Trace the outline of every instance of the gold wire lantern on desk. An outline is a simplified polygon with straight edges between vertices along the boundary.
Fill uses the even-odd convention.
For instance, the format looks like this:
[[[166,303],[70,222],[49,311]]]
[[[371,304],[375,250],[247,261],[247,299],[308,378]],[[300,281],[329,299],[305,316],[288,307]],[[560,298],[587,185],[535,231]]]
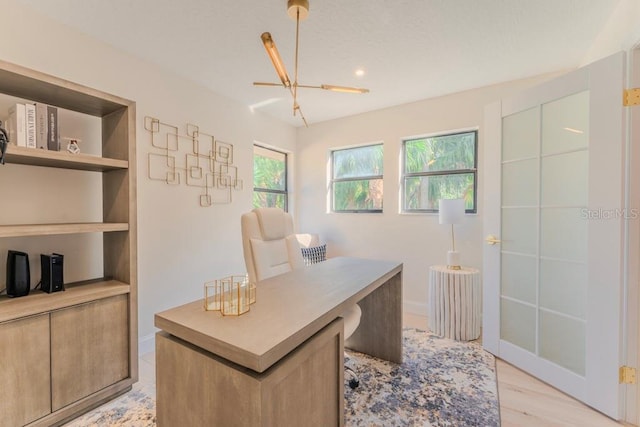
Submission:
[[[255,303],[256,299],[256,288],[255,283],[250,282],[247,275],[233,275],[224,278],[206,282],[204,286],[205,291],[204,306],[205,310],[210,311],[220,311],[222,315],[226,316],[228,315],[237,316],[248,312],[251,304]]]
[[[206,311],[217,311],[221,310],[222,295],[221,282],[220,280],[213,280],[204,283],[204,307]]]

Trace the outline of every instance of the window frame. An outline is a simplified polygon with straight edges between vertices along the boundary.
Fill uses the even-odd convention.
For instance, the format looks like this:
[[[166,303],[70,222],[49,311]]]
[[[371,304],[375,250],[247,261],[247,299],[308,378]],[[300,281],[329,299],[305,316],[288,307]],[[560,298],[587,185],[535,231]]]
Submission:
[[[465,214],[476,214],[478,209],[478,128],[473,129],[458,130],[420,136],[408,137],[402,139],[401,175],[401,213],[411,214],[418,213],[439,213],[439,208],[429,209],[407,209],[406,190],[407,178],[438,176],[446,176],[468,174],[473,174],[473,209],[465,209]],[[415,172],[407,173],[406,168],[406,149],[407,142],[424,139],[452,136],[463,134],[474,134],[474,167],[465,169],[449,169],[430,172]]]
[[[253,192],[282,195],[284,195],[284,211],[288,213],[289,201],[288,181],[289,179],[289,160],[288,153],[277,149],[256,143],[253,143],[253,154],[252,159],[256,157],[255,148],[259,147],[260,149],[267,150],[280,154],[284,155],[284,163],[285,167],[284,174],[284,190],[278,190],[259,187],[253,187]],[[255,175],[255,168],[253,172]]]
[[[330,166],[329,170],[330,176],[329,181],[330,203],[330,212],[339,214],[344,213],[383,213],[384,206],[379,209],[355,209],[335,210],[335,195],[334,184],[341,182],[361,181],[378,179],[383,182],[383,196],[384,194],[384,144],[381,140],[380,142],[370,143],[359,145],[331,149],[329,155]],[[381,146],[383,151],[383,170],[381,175],[365,175],[356,177],[342,178],[335,179],[334,176],[335,172],[334,165],[334,153],[341,151],[359,149],[374,146]]]

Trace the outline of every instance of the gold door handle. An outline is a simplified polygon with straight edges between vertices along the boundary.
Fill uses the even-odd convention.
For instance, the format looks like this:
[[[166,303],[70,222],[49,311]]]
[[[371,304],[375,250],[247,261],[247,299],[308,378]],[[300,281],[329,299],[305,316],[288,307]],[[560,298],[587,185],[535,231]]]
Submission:
[[[485,240],[489,245],[494,245],[501,242],[502,241],[495,236],[493,235],[488,235]]]

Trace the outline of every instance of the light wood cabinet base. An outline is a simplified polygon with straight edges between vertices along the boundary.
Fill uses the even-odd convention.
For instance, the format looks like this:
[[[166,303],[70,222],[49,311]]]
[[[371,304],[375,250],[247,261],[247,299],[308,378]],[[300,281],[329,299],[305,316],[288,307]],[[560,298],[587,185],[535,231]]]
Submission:
[[[321,427],[344,426],[343,320],[338,318],[263,373],[258,373],[230,362],[164,332],[156,333],[156,344],[157,425],[161,427],[170,426],[201,426],[208,425],[276,427],[297,426]]]
[[[49,358],[50,352],[49,329],[49,315],[45,314],[0,324],[0,360],[2,364],[0,371],[0,425],[13,426],[25,425],[51,412],[50,370]]]
[[[77,417],[98,407],[123,394],[131,390],[134,381],[130,378],[112,385],[63,408],[44,417],[37,420],[26,426],[30,427],[57,427],[63,425]]]
[[[128,300],[128,295],[120,295],[52,312],[51,323],[52,411],[56,411],[123,379],[129,377],[129,357]]]

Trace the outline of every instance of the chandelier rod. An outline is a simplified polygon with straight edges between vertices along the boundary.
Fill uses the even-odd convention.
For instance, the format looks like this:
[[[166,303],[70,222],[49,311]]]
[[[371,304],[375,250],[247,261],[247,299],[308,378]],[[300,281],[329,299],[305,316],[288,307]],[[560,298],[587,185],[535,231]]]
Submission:
[[[297,103],[297,97],[298,75],[298,65],[299,43],[299,30],[300,14],[300,10],[301,9],[297,8],[296,13],[296,36],[295,45],[294,82],[293,88],[294,108],[294,117],[296,113],[296,107],[299,111],[299,107]]]

